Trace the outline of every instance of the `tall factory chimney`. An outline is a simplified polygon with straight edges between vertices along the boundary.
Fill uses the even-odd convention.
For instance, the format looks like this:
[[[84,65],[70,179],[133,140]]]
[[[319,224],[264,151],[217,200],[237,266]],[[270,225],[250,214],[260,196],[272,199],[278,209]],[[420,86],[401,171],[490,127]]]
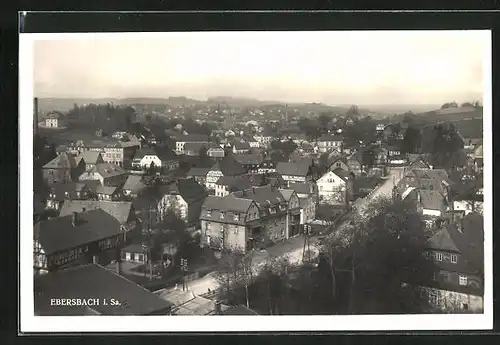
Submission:
[[[38,99],[39,98],[35,97],[33,103],[33,109],[34,115],[33,119],[34,123],[33,122],[34,130],[34,135],[38,134]]]

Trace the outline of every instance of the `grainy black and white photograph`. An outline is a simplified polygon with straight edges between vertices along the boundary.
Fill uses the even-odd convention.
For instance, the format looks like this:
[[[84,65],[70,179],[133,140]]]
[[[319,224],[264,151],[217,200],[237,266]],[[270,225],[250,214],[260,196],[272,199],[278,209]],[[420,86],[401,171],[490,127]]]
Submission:
[[[21,111],[26,142],[32,143],[32,156],[23,158],[33,189],[22,204],[23,222],[21,248],[21,273],[30,279],[31,322],[41,322],[49,316],[155,316],[167,328],[177,316],[208,316],[189,326],[189,318],[179,318],[187,330],[214,325],[209,316],[257,316],[244,323],[275,322],[261,316],[394,316],[438,317],[429,327],[437,328],[452,314],[466,325],[491,315],[491,216],[491,108],[490,81],[489,31],[379,31],[263,32],[185,32],[157,34],[112,34],[32,35],[23,42],[29,48],[24,81]],[[244,327],[239,320],[227,319],[232,328]],[[483,146],[490,157],[483,163]],[[74,330],[87,322],[71,323]],[[32,217],[28,201],[33,197]],[[409,326],[418,330],[418,321]]]

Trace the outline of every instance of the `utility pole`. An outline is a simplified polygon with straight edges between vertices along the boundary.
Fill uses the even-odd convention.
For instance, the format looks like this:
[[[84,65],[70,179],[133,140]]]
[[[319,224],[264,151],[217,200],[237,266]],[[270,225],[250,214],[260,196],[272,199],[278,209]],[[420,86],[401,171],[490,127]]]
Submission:
[[[149,279],[152,280],[153,273],[152,256],[151,257],[152,249],[152,238],[151,234],[152,220],[151,214],[153,210],[150,206],[150,208],[148,214],[148,250],[149,270]]]
[[[308,264],[310,261],[310,241],[309,241],[311,233],[311,225],[309,224],[304,224],[304,237],[303,256],[303,260],[302,258],[303,263],[307,262]]]
[[[186,277],[188,270],[188,263],[187,259],[183,258],[181,260],[181,269],[183,277],[183,291],[187,290],[187,286]]]

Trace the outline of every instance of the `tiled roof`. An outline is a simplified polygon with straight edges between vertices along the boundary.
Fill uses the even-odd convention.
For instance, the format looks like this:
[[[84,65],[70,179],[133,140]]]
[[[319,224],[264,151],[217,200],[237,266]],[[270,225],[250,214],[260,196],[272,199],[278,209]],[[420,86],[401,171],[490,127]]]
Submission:
[[[198,134],[190,134],[186,135],[178,134],[179,135],[175,136],[175,140],[179,142],[209,142],[209,136]]]
[[[43,168],[48,169],[67,169],[76,168],[76,163],[74,157],[70,154],[66,153],[62,153],[49,162],[45,164]]]
[[[461,223],[452,223],[445,225],[429,240],[428,245],[429,249],[456,252],[463,254],[457,264],[453,264],[444,262],[439,263],[441,268],[452,270],[456,272],[477,274],[483,272],[484,266],[484,218],[480,215],[476,213],[470,213],[465,217]],[[462,224],[462,231],[459,230],[459,224]]]
[[[235,196],[239,198],[244,198],[255,201],[259,206],[263,207],[267,207],[271,205],[280,204],[286,201],[284,197],[279,190],[270,186],[262,186],[260,187],[256,187],[249,189],[247,189],[241,192],[234,193],[234,197]]]
[[[445,199],[443,195],[438,191],[434,190],[419,190],[420,195],[421,199],[421,204],[422,208],[426,209],[437,210],[443,210],[445,205]]]
[[[278,162],[278,163],[276,167],[277,172],[281,174],[281,175],[304,176],[304,178],[308,174],[310,166],[306,161],[302,161],[297,163],[291,162]]]
[[[98,159],[103,157],[101,157],[101,153],[96,151],[83,151],[78,157],[82,158],[86,164],[97,164],[101,160]]]
[[[212,169],[208,168],[192,167],[187,174],[187,176],[206,176],[207,174],[207,173]]]
[[[221,315],[259,315],[258,313],[251,309],[247,308],[247,307],[242,305],[238,305],[230,308],[225,311],[222,311]]]
[[[327,135],[323,135],[316,141],[321,142],[328,142],[339,141],[343,141],[343,136],[341,135],[329,134],[325,134]]]
[[[137,193],[146,188],[145,184],[142,180],[142,176],[138,175],[129,175],[122,189],[125,190],[129,190],[133,193]]]
[[[100,305],[90,307],[102,315],[146,315],[154,313],[168,312],[172,305],[144,288],[110,270],[98,265],[92,264],[67,269],[40,276],[35,281],[36,290],[35,301],[35,308],[40,315],[59,315],[59,306],[50,307],[50,299],[55,297],[62,298],[76,298],[85,299],[96,298],[101,301]],[[121,302],[119,306],[112,306],[110,302],[112,298]],[[103,300],[108,299],[108,305],[104,305]]]
[[[230,194],[225,197],[207,196],[203,204],[203,208],[211,210],[232,211],[238,212],[245,213],[253,202],[254,201],[244,198],[238,198]]]
[[[338,168],[334,170],[333,173],[341,178],[342,180],[347,181],[351,179],[352,179],[352,174],[347,171],[343,169],[339,168]]]
[[[108,186],[104,186],[100,185],[96,190],[96,192],[97,194],[112,195],[116,192],[118,188],[116,187]]]
[[[141,159],[146,156],[149,155],[156,156],[156,153],[154,149],[152,148],[145,147],[138,150],[134,156],[134,159]]]
[[[82,200],[66,200],[61,207],[60,216],[70,215],[74,212],[82,212],[83,209],[90,210],[101,209],[114,217],[122,224],[126,224],[129,220],[130,214],[132,210],[132,202],[128,201],[124,201]]]
[[[200,142],[192,142],[194,143],[189,142],[184,145],[184,150],[186,151],[190,151],[197,152],[197,153],[204,147],[208,149],[208,144]]]
[[[239,162],[239,163],[249,165],[254,165],[252,164],[258,165],[262,163],[263,162],[263,158],[261,154],[257,154],[253,153],[255,154],[236,154],[232,156]]]
[[[44,220],[35,224],[34,229],[34,239],[38,240],[47,255],[49,254],[76,247],[120,234],[120,223],[113,217],[101,209],[77,213],[77,226],[72,226],[72,214]]]
[[[76,192],[81,192],[86,186],[86,184],[81,182],[74,182],[70,182],[58,183],[51,184],[49,188],[51,194],[55,194],[54,199],[59,200],[66,200],[66,194],[67,192],[69,197],[76,198],[77,196]]]
[[[236,141],[233,145],[236,150],[249,150],[250,148],[250,147],[249,143],[245,142],[243,142]]]
[[[93,169],[98,173],[104,178],[106,178],[120,175],[127,174],[127,171],[117,165],[110,163],[98,163]]]
[[[296,193],[301,194],[310,194],[311,192],[311,188],[310,184],[306,183],[290,183],[289,188],[294,190]]]
[[[292,196],[295,192],[293,189],[279,189],[279,191],[282,195],[285,200],[288,201],[290,200]]]
[[[121,249],[122,252],[137,253],[142,253],[144,252],[144,248],[142,244],[131,244]]]
[[[252,179],[247,175],[242,175],[240,176],[223,176],[218,179],[216,183],[217,185],[224,186],[228,187],[230,191],[243,190],[249,188],[253,186]]]
[[[202,199],[206,196],[206,192],[204,188],[199,184],[195,181],[191,179],[180,179],[168,184],[160,187],[160,191],[162,195],[179,195],[188,203]]]
[[[232,176],[241,175],[246,173],[246,171],[242,165],[231,155],[225,157],[214,165],[210,170],[220,170],[224,176]]]

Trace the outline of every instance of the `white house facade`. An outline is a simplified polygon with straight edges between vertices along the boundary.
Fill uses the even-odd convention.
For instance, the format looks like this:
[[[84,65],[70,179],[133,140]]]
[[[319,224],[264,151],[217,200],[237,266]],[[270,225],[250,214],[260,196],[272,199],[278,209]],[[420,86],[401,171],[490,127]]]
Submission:
[[[321,202],[334,205],[338,205],[345,204],[346,193],[346,189],[347,185],[345,181],[334,173],[330,171],[326,173],[317,181],[319,197]]]

